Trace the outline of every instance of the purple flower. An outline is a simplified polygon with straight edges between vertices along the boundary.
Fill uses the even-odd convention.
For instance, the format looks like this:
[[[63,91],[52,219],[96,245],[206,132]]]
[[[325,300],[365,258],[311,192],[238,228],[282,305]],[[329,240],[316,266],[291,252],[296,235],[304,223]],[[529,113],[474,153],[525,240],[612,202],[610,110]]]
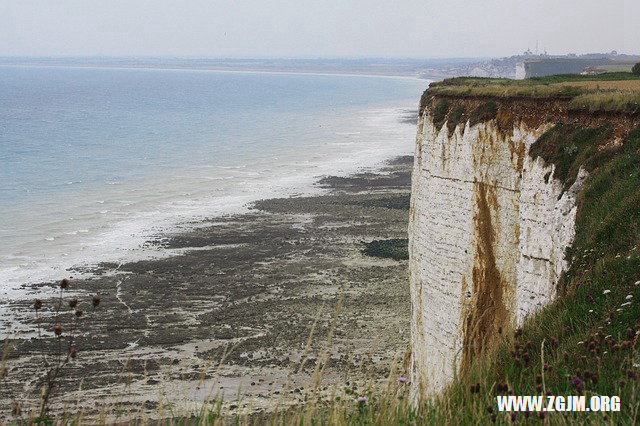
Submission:
[[[578,386],[582,384],[583,382],[580,378],[576,377],[574,377],[573,379],[572,377],[571,384],[574,386]]]
[[[568,324],[565,328],[565,330],[568,334],[571,330],[571,328]]]
[[[401,383],[405,383],[407,382],[407,378],[403,376],[400,377],[396,380]]]
[[[579,288],[582,284],[582,282],[577,282],[576,287]]]
[[[368,402],[368,398],[366,397],[359,397],[357,400],[357,401],[359,404],[363,404],[367,402]]]

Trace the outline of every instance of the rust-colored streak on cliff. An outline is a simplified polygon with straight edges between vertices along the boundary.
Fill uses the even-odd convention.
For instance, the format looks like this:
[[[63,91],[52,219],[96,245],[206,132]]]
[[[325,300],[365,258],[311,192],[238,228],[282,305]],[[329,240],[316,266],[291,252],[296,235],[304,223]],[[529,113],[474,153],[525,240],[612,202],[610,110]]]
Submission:
[[[504,283],[496,263],[494,246],[496,242],[495,233],[491,212],[498,209],[493,187],[484,183],[475,181],[474,186],[476,209],[474,220],[476,247],[476,255],[472,275],[472,284],[474,297],[465,320],[464,328],[462,358],[460,367],[463,374],[467,371],[475,357],[489,352],[495,347],[499,334],[498,330],[505,328],[509,321],[509,317],[504,298],[508,283]]]

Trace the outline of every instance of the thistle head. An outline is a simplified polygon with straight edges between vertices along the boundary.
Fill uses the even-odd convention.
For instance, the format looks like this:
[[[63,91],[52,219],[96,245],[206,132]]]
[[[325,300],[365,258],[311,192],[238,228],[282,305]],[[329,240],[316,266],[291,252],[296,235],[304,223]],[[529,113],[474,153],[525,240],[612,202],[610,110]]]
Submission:
[[[579,386],[584,382],[578,377],[573,377],[571,380],[571,384],[574,386]]]

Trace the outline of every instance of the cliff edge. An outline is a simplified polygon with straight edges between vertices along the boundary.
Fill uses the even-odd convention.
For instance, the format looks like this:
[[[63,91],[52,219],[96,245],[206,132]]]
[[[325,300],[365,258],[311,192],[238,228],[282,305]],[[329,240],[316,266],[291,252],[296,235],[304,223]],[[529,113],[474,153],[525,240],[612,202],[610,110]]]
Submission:
[[[554,301],[562,287],[563,273],[569,267],[571,247],[575,237],[579,195],[594,166],[587,155],[583,161],[575,161],[587,147],[570,143],[579,131],[587,131],[588,146],[593,157],[617,150],[639,120],[636,94],[612,106],[611,100],[622,95],[620,91],[595,90],[574,75],[562,81],[513,83],[507,80],[477,79],[457,79],[431,86],[422,98],[413,171],[409,234],[410,276],[412,306],[411,377],[414,398],[438,394],[458,376],[467,374],[475,361],[494,353],[504,336],[510,336],[533,314]]]

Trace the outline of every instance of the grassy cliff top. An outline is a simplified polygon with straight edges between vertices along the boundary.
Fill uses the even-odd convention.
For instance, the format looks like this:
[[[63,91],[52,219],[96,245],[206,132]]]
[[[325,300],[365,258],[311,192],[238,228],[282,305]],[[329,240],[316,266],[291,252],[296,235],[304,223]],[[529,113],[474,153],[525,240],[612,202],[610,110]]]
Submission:
[[[428,89],[424,92],[421,105],[427,105],[428,100],[435,96],[448,97],[482,97],[505,98],[513,97],[539,99],[566,99],[569,103],[569,110],[584,110],[592,112],[619,112],[629,114],[640,114],[640,75],[624,72],[616,72],[597,75],[582,75],[572,74],[538,77],[522,80],[515,80],[499,78],[458,77],[432,83]]]

